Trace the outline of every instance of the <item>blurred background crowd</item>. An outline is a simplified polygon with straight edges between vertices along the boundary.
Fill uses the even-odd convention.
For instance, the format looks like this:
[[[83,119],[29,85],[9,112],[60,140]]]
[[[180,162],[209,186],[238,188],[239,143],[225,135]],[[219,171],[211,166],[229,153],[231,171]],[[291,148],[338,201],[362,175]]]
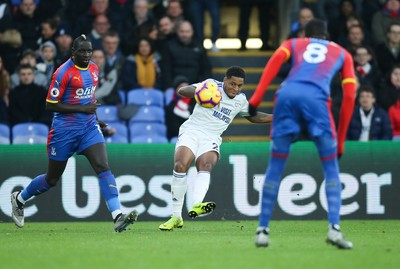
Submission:
[[[399,140],[400,134],[400,0],[310,0],[306,1],[248,0],[225,1],[215,0],[54,0],[0,0],[0,123],[11,127],[23,123],[40,123],[50,126],[52,115],[45,110],[45,100],[52,73],[70,57],[73,38],[85,33],[93,44],[92,60],[98,65],[100,70],[98,87],[95,94],[96,99],[109,109],[101,113],[117,113],[115,121],[129,129],[133,116],[140,112],[140,97],[132,91],[162,92],[163,103],[153,104],[162,108],[164,119],[158,122],[166,126],[162,132],[168,142],[177,135],[179,126],[190,114],[194,105],[193,100],[177,97],[174,90],[183,85],[201,81],[214,75],[209,55],[223,53],[224,49],[217,41],[225,34],[221,32],[221,19],[231,15],[220,8],[227,2],[238,9],[236,38],[241,42],[234,54],[249,50],[246,42],[252,29],[249,21],[255,8],[258,13],[257,19],[261,44],[258,49],[262,51],[273,51],[285,38],[304,37],[304,25],[313,18],[320,18],[327,22],[331,39],[346,48],[353,56],[359,84],[357,102],[347,140]],[[287,33],[279,32],[282,10],[286,6],[282,2],[295,3],[295,12],[285,20],[290,22]],[[332,111],[335,118],[340,108],[341,98],[340,77],[332,85]],[[212,44],[205,49],[205,12],[210,16],[210,30],[207,36]],[[281,71],[280,76],[284,79],[290,66],[289,62]],[[120,130],[110,128],[104,135],[111,137]],[[114,142],[132,142],[133,135],[124,140],[115,140]]]

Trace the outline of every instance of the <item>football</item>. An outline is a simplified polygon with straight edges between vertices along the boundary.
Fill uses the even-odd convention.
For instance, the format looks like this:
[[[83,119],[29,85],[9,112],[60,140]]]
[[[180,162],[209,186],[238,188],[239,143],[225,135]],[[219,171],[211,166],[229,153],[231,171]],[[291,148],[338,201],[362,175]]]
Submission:
[[[212,108],[216,106],[220,103],[222,97],[221,92],[220,92],[216,83],[211,81],[205,81],[198,86],[195,91],[195,95],[194,96],[197,103],[201,106],[207,108]]]

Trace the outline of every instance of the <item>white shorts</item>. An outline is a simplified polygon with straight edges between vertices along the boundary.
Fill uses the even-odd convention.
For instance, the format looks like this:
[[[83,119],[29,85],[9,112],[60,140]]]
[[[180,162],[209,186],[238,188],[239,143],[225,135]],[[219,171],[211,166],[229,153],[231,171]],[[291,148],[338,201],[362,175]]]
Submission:
[[[203,132],[195,130],[185,130],[180,134],[176,143],[175,150],[179,147],[182,146],[188,147],[194,154],[196,159],[203,154],[210,151],[215,151],[220,157],[220,153],[221,137],[206,136]]]

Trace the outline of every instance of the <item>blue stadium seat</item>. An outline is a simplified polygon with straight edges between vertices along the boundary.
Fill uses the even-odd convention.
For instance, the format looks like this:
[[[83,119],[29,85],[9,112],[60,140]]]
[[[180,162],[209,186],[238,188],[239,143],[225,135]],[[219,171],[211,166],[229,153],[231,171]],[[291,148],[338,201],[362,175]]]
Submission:
[[[126,105],[126,94],[125,90],[121,89],[117,91],[119,92],[118,93],[119,95],[121,100],[121,104]]]
[[[97,113],[98,119],[103,121],[106,123],[114,122],[118,122],[121,121],[118,115],[118,110],[117,106],[111,105],[103,105],[97,108]]]
[[[174,136],[176,137],[172,137],[169,142],[172,143],[176,143],[178,140],[178,136]]]
[[[128,136],[128,129],[126,125],[124,123],[114,122],[115,123],[110,123],[109,126],[116,129],[116,133],[111,136],[105,138],[106,143],[129,143]]]
[[[152,135],[154,134],[162,136],[166,136],[167,129],[165,124],[161,123],[157,123],[149,122],[148,123],[138,122],[137,123],[133,122],[129,127],[131,140],[133,137],[137,136],[148,135]]]
[[[140,143],[144,144],[163,143],[168,143],[168,139],[164,136],[154,135],[144,135],[140,136],[136,136],[131,139],[131,143],[137,144]]]
[[[8,125],[4,124],[0,124],[0,144],[10,144],[10,129]]]
[[[174,95],[175,91],[173,88],[169,88],[164,92],[165,106],[168,106],[172,100]]]
[[[129,125],[134,122],[152,122],[165,123],[165,112],[163,108],[156,106],[141,106],[135,114],[130,120]]]
[[[35,123],[29,122],[31,123],[23,123],[17,124],[12,127],[12,143],[15,144],[46,144],[47,142],[47,138],[49,130],[48,126],[46,124],[40,123]]]
[[[148,106],[155,106],[164,107],[164,94],[161,90],[155,89],[131,89],[127,94],[127,103],[129,104],[133,104],[141,106],[145,105]]]

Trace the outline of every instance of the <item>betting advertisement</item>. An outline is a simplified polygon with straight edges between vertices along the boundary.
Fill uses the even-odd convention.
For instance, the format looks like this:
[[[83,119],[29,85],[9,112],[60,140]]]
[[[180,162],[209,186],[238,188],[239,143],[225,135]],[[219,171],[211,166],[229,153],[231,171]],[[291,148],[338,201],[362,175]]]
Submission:
[[[400,193],[400,164],[400,143],[392,142],[348,142],[346,146],[346,152],[340,160],[340,176],[342,183],[342,204],[341,211],[342,219],[400,219],[400,211],[397,206]],[[170,190],[174,148],[174,144],[108,144],[109,163],[116,180],[120,194],[119,197],[123,211],[135,209],[140,213],[139,221],[167,219],[172,213],[172,205]],[[269,143],[233,143],[225,142],[221,147],[220,160],[211,175],[211,183],[205,201],[216,201],[217,207],[213,214],[200,220],[256,220],[260,212],[260,196],[269,159]],[[28,201],[25,206],[26,221],[107,221],[111,218],[101,194],[98,179],[85,157],[75,155],[69,159],[66,170],[57,185],[47,192]],[[325,219],[327,207],[323,171],[317,152],[312,142],[299,142],[293,145],[282,178],[278,197],[273,216],[274,220],[285,219]],[[46,145],[0,145],[0,221],[9,222],[11,213],[10,194],[25,187],[38,175],[46,173],[47,165]],[[188,189],[183,210],[183,215],[191,207],[192,183],[197,173],[194,164],[187,173]]]

